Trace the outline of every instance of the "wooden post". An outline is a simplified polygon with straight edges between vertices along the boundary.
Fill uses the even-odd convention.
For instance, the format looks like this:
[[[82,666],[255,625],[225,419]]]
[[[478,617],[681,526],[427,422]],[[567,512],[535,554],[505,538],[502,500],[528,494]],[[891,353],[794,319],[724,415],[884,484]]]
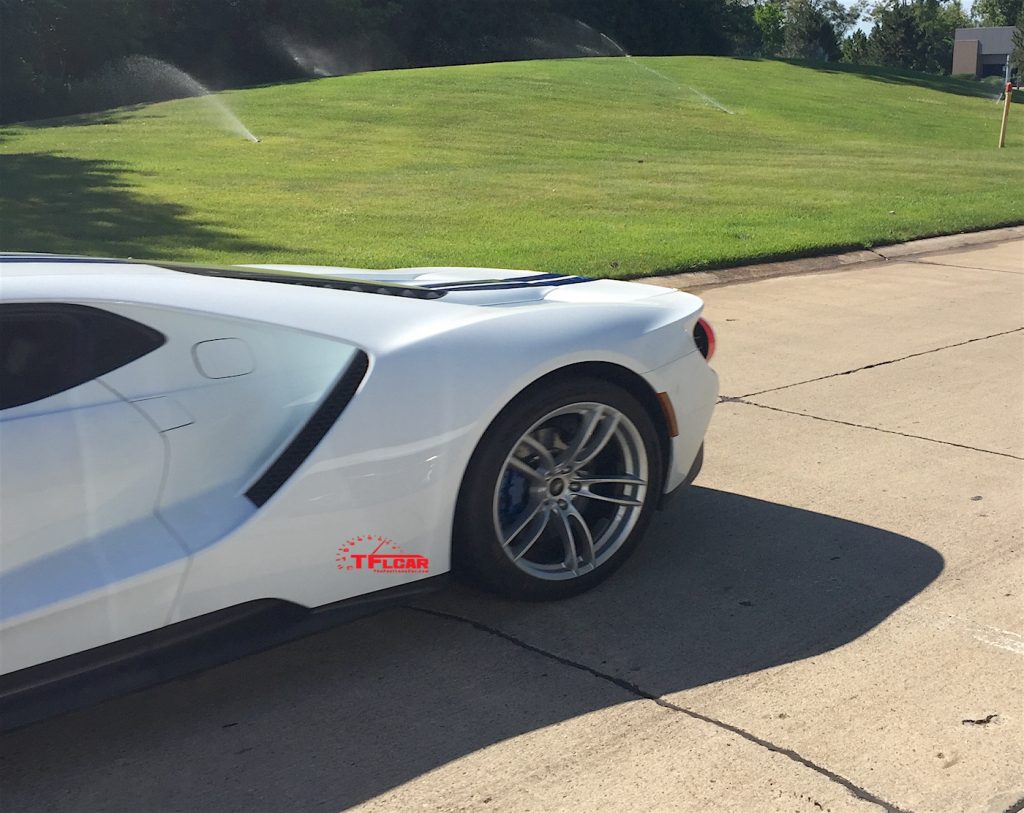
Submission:
[[[1012,82],[1007,82],[1005,88],[1005,96],[999,140],[999,148],[1005,147],[1005,142],[1008,119],[1013,91],[1013,86]]]

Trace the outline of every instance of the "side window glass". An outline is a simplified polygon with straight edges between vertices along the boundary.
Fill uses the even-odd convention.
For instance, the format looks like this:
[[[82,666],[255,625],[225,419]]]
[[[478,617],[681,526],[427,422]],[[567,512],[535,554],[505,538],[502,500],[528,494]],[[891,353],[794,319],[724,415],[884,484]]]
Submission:
[[[110,372],[153,351],[165,343],[167,337],[152,328],[97,308],[77,304],[0,304],[0,410],[31,403],[65,391]]]

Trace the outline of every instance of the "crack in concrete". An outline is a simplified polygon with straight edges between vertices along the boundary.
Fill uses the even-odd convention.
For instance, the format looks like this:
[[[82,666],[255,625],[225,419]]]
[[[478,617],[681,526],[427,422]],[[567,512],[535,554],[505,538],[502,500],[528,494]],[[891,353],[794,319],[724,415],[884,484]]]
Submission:
[[[978,719],[966,719],[962,720],[962,725],[983,726],[987,726],[999,717],[999,715],[994,713],[986,716],[986,717]]]
[[[1024,457],[1011,454],[924,436],[917,435],[838,419],[822,417],[808,413],[791,410],[750,401],[743,397],[732,397],[725,399],[720,399],[720,403],[735,403],[752,406],[777,412],[850,427],[864,429],[912,439],[916,439],[976,452],[1008,458],[1015,460],[1024,461]]]
[[[711,725],[740,737],[771,752],[784,756],[841,786],[857,798],[876,805],[889,813],[908,813],[902,809],[884,800],[842,776],[814,762],[791,749],[777,745],[737,726],[678,705],[645,690],[635,684],[576,661],[552,653],[503,631],[472,619],[446,612],[406,605],[406,609],[448,620],[466,624],[477,630],[504,640],[524,650],[529,651],[573,669],[584,672],[613,685],[640,699],[649,700],[661,707]]]
[[[926,259],[911,259],[906,261],[918,264],[931,265],[945,268],[949,268],[961,270],[1009,274],[1016,276],[1021,276],[1019,272],[1008,271],[1003,269],[986,268],[975,266],[965,266],[960,264],[944,263]]]
[[[1021,813],[1024,809],[1024,797],[1020,799],[1005,810],[1004,813]]]
[[[896,363],[946,350],[964,346],[973,343],[1024,331],[1024,326],[980,337],[976,337],[960,342],[910,354],[897,358],[874,363],[848,370],[829,374],[793,383],[749,393],[739,396],[723,396],[719,398],[720,403],[732,402],[764,394],[776,392],[807,384],[853,374],[863,371]]]

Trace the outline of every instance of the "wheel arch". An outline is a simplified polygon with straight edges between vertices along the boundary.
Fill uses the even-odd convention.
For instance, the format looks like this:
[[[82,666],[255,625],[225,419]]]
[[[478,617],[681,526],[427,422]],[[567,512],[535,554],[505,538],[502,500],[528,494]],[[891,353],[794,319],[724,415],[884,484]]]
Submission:
[[[587,361],[567,364],[543,374],[512,395],[488,423],[473,449],[460,479],[451,532],[451,570],[463,576],[472,574],[474,568],[468,564],[476,556],[467,542],[467,537],[459,531],[468,517],[463,513],[471,508],[467,500],[467,489],[472,488],[471,474],[485,446],[485,441],[507,416],[523,399],[530,398],[547,388],[569,382],[591,380],[615,386],[632,396],[652,422],[655,432],[661,488],[666,484],[671,461],[672,444],[668,421],[663,411],[656,391],[641,375],[620,364],[606,361]],[[654,508],[659,507],[663,494],[658,493],[654,500]],[[491,589],[504,591],[492,585]],[[539,598],[526,594],[526,598]]]
[[[656,428],[662,478],[662,483],[666,482],[671,461],[672,444],[668,422],[654,389],[642,376],[619,364],[603,361],[590,361],[570,364],[553,370],[536,379],[510,398],[488,425],[477,442],[477,448],[510,407],[522,398],[553,383],[580,378],[595,378],[615,384],[637,399],[644,408]],[[474,449],[460,483],[459,493],[461,498],[462,486],[476,453]]]
[[[560,368],[545,375],[525,388],[522,394],[543,386],[551,381],[591,377],[609,381],[627,391],[641,403],[657,430],[663,481],[667,474],[671,459],[671,437],[667,419],[653,387],[640,375],[621,365],[610,362],[595,361],[577,363]]]

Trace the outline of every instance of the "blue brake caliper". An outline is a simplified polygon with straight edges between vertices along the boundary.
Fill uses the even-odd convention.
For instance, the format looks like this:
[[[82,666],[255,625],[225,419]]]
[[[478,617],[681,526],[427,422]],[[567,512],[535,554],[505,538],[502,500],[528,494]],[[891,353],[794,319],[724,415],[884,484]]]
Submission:
[[[513,523],[525,507],[528,501],[529,493],[526,476],[516,471],[506,471],[499,487],[499,519],[504,527]]]

